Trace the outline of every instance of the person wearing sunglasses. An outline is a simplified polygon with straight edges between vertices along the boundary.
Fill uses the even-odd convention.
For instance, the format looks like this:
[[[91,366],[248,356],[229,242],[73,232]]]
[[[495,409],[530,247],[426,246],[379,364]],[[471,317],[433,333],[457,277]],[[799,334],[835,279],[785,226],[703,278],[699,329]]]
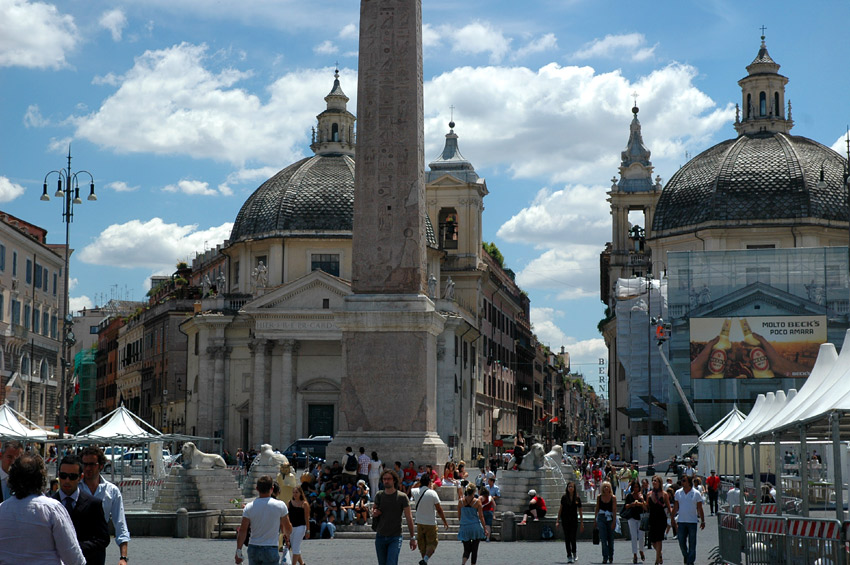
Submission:
[[[125,515],[122,494],[119,488],[104,478],[101,473],[107,461],[103,451],[97,447],[91,446],[83,449],[80,455],[83,467],[83,479],[79,486],[81,491],[92,496],[100,502],[106,521],[112,521],[115,529],[115,539],[120,551],[118,565],[129,565],[128,548],[130,536]]]
[[[61,461],[58,475],[60,490],[52,495],[55,499],[60,501],[68,512],[74,527],[78,542],[88,565],[105,565],[106,549],[110,542],[108,528],[101,505],[95,498],[79,489],[79,484],[82,478],[83,465],[80,459],[74,455],[67,455]]]

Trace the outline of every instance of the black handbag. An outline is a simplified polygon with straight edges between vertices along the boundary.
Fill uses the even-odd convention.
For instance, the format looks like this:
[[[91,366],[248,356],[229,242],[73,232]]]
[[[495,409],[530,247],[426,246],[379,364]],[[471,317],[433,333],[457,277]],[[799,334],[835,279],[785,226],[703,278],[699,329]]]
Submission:
[[[639,527],[641,531],[648,532],[650,528],[649,513],[643,513],[640,518],[640,525]]]
[[[593,545],[598,545],[600,544],[600,540],[598,528],[594,528],[593,533]]]

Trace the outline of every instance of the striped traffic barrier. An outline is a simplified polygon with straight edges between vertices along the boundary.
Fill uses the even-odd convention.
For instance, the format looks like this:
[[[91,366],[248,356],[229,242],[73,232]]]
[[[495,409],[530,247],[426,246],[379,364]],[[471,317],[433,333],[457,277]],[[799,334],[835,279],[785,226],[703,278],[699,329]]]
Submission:
[[[774,503],[763,503],[761,506],[762,510],[761,515],[775,515],[777,512],[777,505]],[[752,504],[747,504],[744,508],[745,515],[757,515],[757,509],[756,505]],[[732,513],[739,514],[740,512],[740,506],[736,505],[732,509]]]
[[[788,563],[816,563],[823,564],[830,563],[836,565],[842,562],[841,558],[843,533],[842,524],[835,520],[798,517],[788,517],[787,545]]]
[[[752,564],[777,565],[786,563],[785,558],[787,520],[783,517],[759,515],[745,516],[744,525],[746,536],[746,564]]]

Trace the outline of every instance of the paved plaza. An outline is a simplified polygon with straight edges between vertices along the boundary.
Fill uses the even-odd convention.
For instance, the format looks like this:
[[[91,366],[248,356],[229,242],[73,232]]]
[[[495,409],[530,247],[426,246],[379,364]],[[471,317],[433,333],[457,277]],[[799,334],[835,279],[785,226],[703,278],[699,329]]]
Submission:
[[[161,538],[135,538],[130,542],[129,555],[133,565],[146,564],[166,565],[189,564],[232,564],[236,545],[234,540],[185,539]],[[560,540],[547,542],[481,543],[479,553],[478,565],[532,563],[542,565],[567,564],[565,546]],[[304,562],[310,565],[371,564],[377,563],[373,540],[338,540],[306,540],[302,547]],[[710,555],[717,544],[717,529],[716,518],[708,518],[706,529],[699,533],[696,564],[704,565],[712,562]],[[441,541],[433,558],[429,562],[433,565],[460,564],[463,544],[457,541]],[[578,563],[596,564],[602,562],[600,546],[595,546],[589,541],[580,541],[578,545]],[[631,546],[629,541],[617,540],[614,549],[614,564],[632,564]],[[677,542],[673,540],[666,540],[663,552],[665,563],[674,564],[682,562]],[[419,551],[411,552],[406,541],[402,548],[399,564],[417,564],[420,558]],[[118,563],[118,549],[113,542],[107,552],[107,563]],[[649,564],[654,563],[654,552],[644,550]]]

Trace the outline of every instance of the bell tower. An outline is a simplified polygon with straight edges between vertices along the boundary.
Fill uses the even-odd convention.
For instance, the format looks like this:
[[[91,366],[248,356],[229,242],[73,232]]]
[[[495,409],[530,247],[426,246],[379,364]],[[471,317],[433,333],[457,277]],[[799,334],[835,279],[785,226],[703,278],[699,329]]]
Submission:
[[[327,109],[317,116],[318,123],[312,134],[311,148],[317,155],[342,154],[354,157],[355,151],[355,116],[347,110],[347,103],[349,99],[341,89],[339,78],[339,69],[335,70],[333,87],[329,94],[324,98],[327,104]]]
[[[737,81],[742,90],[742,102],[736,113],[735,129],[739,135],[763,132],[768,133],[789,133],[793,125],[790,100],[787,105],[787,115],[785,111],[785,86],[788,82],[788,78],[778,73],[780,65],[773,60],[769,54],[765,42],[765,36],[762,34],[760,47],[755,59],[746,68],[749,75]]]
[[[639,109],[636,104],[632,109],[633,117],[630,126],[630,134],[626,149],[621,152],[620,179],[612,178],[611,189],[608,193],[613,225],[608,274],[608,283],[612,286],[621,277],[626,278],[636,275],[642,276],[651,271],[651,252],[647,243],[652,235],[651,230],[654,214],[662,188],[660,175],[653,181],[652,176],[654,168],[650,160],[651,152],[644,146],[638,114]],[[643,216],[632,225],[629,218],[631,212],[640,212]],[[603,300],[608,304],[607,293],[611,288],[603,288]]]

